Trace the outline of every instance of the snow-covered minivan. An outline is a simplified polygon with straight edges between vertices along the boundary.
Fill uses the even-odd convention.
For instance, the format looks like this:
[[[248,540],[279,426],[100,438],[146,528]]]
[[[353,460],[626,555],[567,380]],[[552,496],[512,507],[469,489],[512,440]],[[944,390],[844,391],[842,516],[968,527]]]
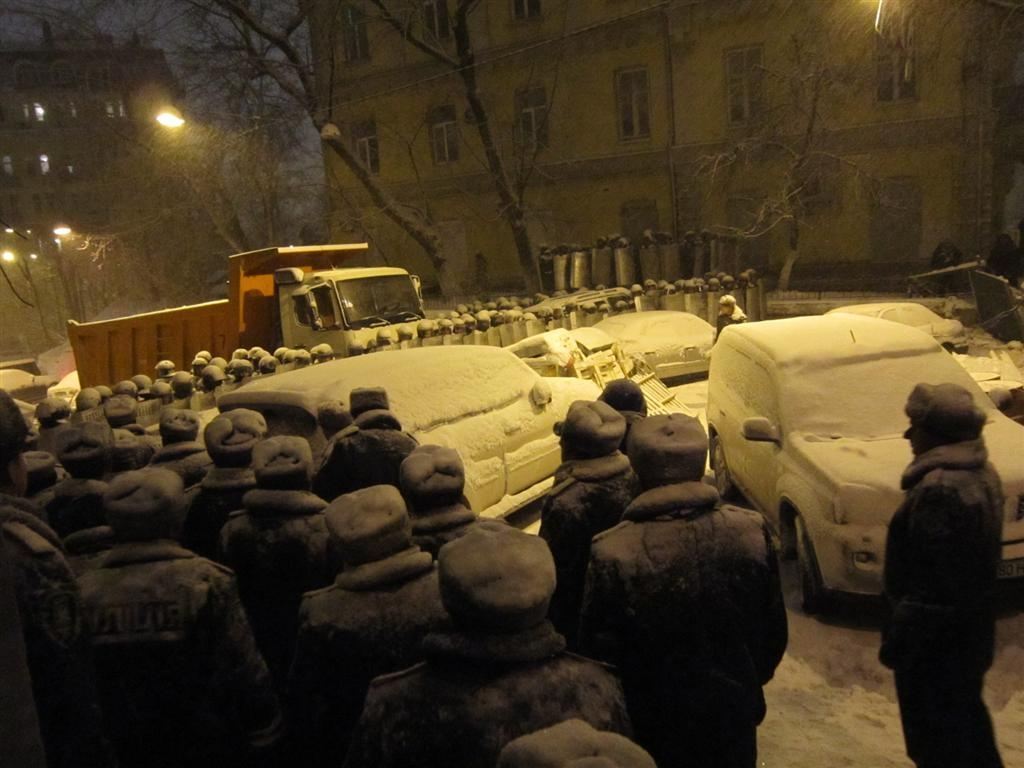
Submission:
[[[988,417],[983,434],[992,462],[1002,478],[1006,500],[1000,578],[1024,578],[1024,427],[1004,416],[964,369],[936,341],[920,330],[878,319],[838,313],[730,326],[724,330],[712,352],[707,408],[712,468],[724,496],[738,488],[776,528],[784,556],[798,557],[805,609],[819,610],[832,592],[880,594],[887,525],[902,499],[900,475],[912,458],[909,442],[901,436],[908,424],[903,408],[915,384],[953,382],[969,390]]]
[[[505,515],[543,495],[560,460],[559,438],[553,432],[554,423],[563,419],[573,400],[595,400],[601,392],[593,382],[575,378],[543,378],[506,349],[486,346],[445,346],[404,350],[384,351],[335,361],[254,379],[217,400],[220,411],[241,407],[255,409],[265,416],[271,434],[293,434],[308,438],[316,451],[324,446],[316,418],[318,405],[329,400],[348,402],[351,389],[358,387],[385,387],[392,409],[405,429],[421,442],[456,448],[466,466],[466,495],[473,509],[487,516]]]

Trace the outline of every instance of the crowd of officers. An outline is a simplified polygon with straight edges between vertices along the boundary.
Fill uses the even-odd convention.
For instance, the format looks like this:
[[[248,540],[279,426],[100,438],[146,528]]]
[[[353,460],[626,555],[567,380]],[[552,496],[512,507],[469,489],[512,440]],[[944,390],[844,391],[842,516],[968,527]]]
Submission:
[[[248,409],[227,410],[201,428],[200,415],[176,402],[162,408],[157,436],[133,420],[145,391],[82,391],[75,415],[53,403],[40,408],[35,435],[9,396],[0,389],[0,543],[15,595],[37,728],[10,729],[26,738],[38,731],[49,768],[187,768],[295,765],[381,768],[419,766],[681,766],[754,768],[757,730],[766,710],[762,688],[772,677],[787,644],[787,623],[773,538],[760,514],[723,503],[704,478],[709,442],[699,421],[679,414],[647,416],[643,393],[629,380],[610,383],[597,402],[576,401],[557,428],[563,457],[542,510],[540,536],[528,535],[500,521],[480,519],[466,502],[464,468],[457,450],[418,443],[395,418],[383,388],[352,389],[347,403],[323,403],[317,417],[327,445],[316,457],[304,437],[269,436],[264,416]],[[33,716],[19,710],[7,723],[29,723]]]

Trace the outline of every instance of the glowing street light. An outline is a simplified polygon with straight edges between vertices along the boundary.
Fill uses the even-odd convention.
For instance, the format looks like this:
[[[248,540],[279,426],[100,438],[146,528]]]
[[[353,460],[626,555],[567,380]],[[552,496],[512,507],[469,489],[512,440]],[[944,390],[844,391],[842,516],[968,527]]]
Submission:
[[[6,227],[4,231],[8,234],[12,234],[16,231],[14,229],[10,227]]]
[[[34,261],[38,259],[38,254],[34,253],[30,253],[29,256],[30,260]]]
[[[9,250],[4,250],[0,256],[5,263],[11,263],[15,261],[15,254]]]
[[[186,123],[180,112],[175,107],[164,107],[156,116],[156,121],[161,125],[167,128],[174,129],[181,127]]]
[[[58,225],[53,229],[53,233],[59,237],[65,237],[71,234],[72,231],[71,228],[65,225]]]

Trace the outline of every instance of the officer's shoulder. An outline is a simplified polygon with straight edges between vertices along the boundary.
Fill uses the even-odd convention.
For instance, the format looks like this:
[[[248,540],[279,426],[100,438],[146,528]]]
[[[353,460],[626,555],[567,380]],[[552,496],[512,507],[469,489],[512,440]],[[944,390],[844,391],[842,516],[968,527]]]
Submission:
[[[717,509],[717,511],[728,518],[744,523],[748,523],[760,527],[765,524],[765,519],[761,513],[751,509],[731,504],[721,504]]]
[[[625,520],[620,522],[611,528],[605,530],[595,535],[592,540],[592,544],[597,544],[607,539],[622,533],[635,527],[633,521]]]
[[[185,561],[195,564],[195,567],[207,569],[218,575],[228,577],[234,578],[236,574],[231,568],[223,564],[207,558],[197,556],[196,558]]]
[[[45,538],[23,523],[16,521],[7,521],[2,524],[3,533],[8,540],[29,554],[34,557],[60,554],[58,550]]]
[[[390,687],[399,684],[403,681],[417,676],[427,666],[427,662],[422,661],[405,669],[375,677],[370,684],[370,690],[385,691]]]
[[[617,668],[613,665],[568,651],[561,655],[566,660],[574,663],[578,666],[597,671],[613,674],[617,673]]]
[[[229,513],[228,517],[228,521],[237,520],[246,517],[248,513],[246,509],[242,508],[242,509],[235,510]]]

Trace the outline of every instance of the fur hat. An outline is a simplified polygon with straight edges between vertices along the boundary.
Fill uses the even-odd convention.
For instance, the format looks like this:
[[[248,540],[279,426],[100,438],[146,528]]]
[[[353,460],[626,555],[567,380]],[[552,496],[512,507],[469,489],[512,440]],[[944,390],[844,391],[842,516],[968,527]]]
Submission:
[[[353,416],[340,401],[324,401],[317,407],[317,422],[328,439],[335,434],[353,423]]]
[[[463,493],[465,482],[465,469],[458,452],[453,449],[436,445],[422,445],[413,450],[403,461],[400,467],[400,484],[402,493],[414,509],[418,507],[434,507],[452,504],[458,501]]]
[[[312,466],[312,455],[310,447],[306,439],[293,436],[276,436],[264,440],[256,444],[252,451],[252,465],[258,485],[262,489],[306,490],[310,485]]]
[[[411,546],[411,525],[404,500],[396,488],[389,485],[379,485],[369,487],[338,497],[325,510],[328,531],[333,538],[336,550],[346,566],[354,566],[382,559]]]
[[[100,478],[109,470],[113,440],[113,435],[109,426],[101,422],[86,421],[80,424],[71,425],[61,430],[57,435],[56,446],[57,457],[63,467],[75,478]]]
[[[204,429],[204,440],[208,453],[215,464],[220,467],[247,467],[251,463],[253,447],[267,436],[267,424],[262,414],[253,410],[240,408],[224,412],[212,420]]]
[[[705,473],[708,449],[708,439],[703,427],[697,419],[686,415],[673,413],[664,415],[654,415],[635,423],[631,429],[627,449],[631,464],[643,487],[650,488],[681,482],[699,481]]]
[[[513,633],[534,626],[544,621],[555,586],[555,568],[550,549],[544,540],[509,527],[477,526],[461,537],[444,545],[437,554],[442,602],[458,628],[474,632]]]
[[[628,379],[617,379],[607,383],[598,400],[607,404],[620,413],[624,411],[647,415],[647,403],[642,390],[636,383]]]
[[[577,456],[593,458],[609,455],[617,450],[626,432],[626,422],[622,415],[606,403],[598,401],[575,401],[569,408],[565,421],[556,425],[556,434],[560,434],[562,447]]]
[[[507,743],[500,753],[497,768],[585,768],[656,768],[655,762],[646,751],[625,737],[615,733],[595,730],[588,722],[577,719],[571,719],[517,738]]]
[[[905,411],[912,425],[904,435],[909,438],[910,429],[919,428],[946,442],[958,442],[975,439],[980,436],[986,420],[986,415],[977,405],[968,391],[959,385],[948,383],[934,385],[922,383],[915,386],[908,399]]]
[[[350,410],[354,419],[363,413],[371,410],[389,410],[389,400],[385,389],[378,387],[371,388],[356,388],[351,391],[349,396]]]
[[[149,464],[155,452],[154,444],[127,430],[118,428],[112,431],[114,440],[111,450],[111,470],[115,472],[124,472],[142,468]]]
[[[25,496],[31,496],[56,484],[58,478],[55,457],[47,451],[26,451],[23,455],[26,467],[27,481]]]
[[[198,435],[200,421],[198,413],[189,409],[171,408],[165,408],[160,412],[159,430],[160,436],[164,445],[195,441]]]
[[[124,541],[144,541],[162,538],[177,538],[184,522],[186,507],[182,481],[179,475],[168,470],[155,468],[147,468],[120,474],[112,480],[103,496],[103,504],[109,525],[113,528],[117,539]]]

